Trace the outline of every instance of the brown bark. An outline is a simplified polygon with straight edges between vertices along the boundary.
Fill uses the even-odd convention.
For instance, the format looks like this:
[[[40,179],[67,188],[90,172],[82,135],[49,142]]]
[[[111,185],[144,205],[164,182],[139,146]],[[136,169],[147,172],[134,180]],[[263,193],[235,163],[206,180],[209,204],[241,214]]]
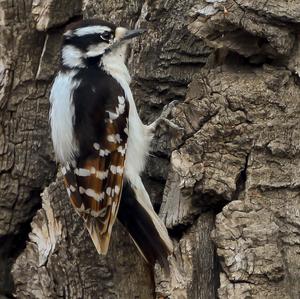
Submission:
[[[300,69],[300,5],[295,1],[274,0],[264,1],[230,0],[180,0],[158,1],[138,0],[4,1],[0,2],[0,264],[0,297],[35,298],[155,298],[155,293],[172,298],[300,298],[300,262],[299,197],[300,109],[299,73]],[[131,27],[137,26],[147,28],[147,34],[133,43],[129,58],[129,65],[133,78],[132,86],[140,112],[145,122],[154,120],[165,104],[175,99],[179,101],[169,117],[183,129],[175,134],[166,128],[160,128],[152,145],[153,152],[143,178],[154,204],[167,225],[175,245],[175,256],[170,260],[172,277],[164,277],[159,268],[153,272],[143,261],[121,225],[115,225],[113,240],[107,257],[98,257],[82,224],[69,203],[53,158],[48,125],[48,94],[58,63],[58,54],[63,28],[67,22],[82,15],[86,18],[98,17]]]

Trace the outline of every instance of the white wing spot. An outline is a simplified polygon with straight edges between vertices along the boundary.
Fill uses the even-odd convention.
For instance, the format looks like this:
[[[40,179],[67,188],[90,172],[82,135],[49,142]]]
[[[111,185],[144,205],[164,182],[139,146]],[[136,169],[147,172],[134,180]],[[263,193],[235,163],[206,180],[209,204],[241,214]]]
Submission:
[[[110,153],[110,151],[106,149],[104,150],[101,149],[99,152],[99,156],[104,157],[104,156],[108,156]]]
[[[76,190],[76,188],[72,185],[70,185],[70,188],[71,192],[75,192]]]
[[[109,115],[110,121],[111,122],[116,119],[122,114],[125,112],[125,98],[123,96],[119,96],[118,99],[119,104],[118,105],[116,108],[116,112],[106,111]]]
[[[118,96],[119,105],[120,104],[122,105],[125,104],[125,98],[122,96]]]
[[[115,193],[118,195],[120,191],[120,188],[117,184],[115,187]]]
[[[80,194],[85,194],[90,197],[91,197],[97,201],[98,202],[102,200],[103,198],[104,200],[104,192],[100,193],[100,194],[95,192],[93,189],[87,188],[89,189],[84,189],[84,188],[80,186],[79,189]]]
[[[98,143],[94,143],[93,146],[96,150],[99,150],[100,148],[100,144]]]
[[[107,140],[112,143],[121,143],[122,139],[121,139],[119,134],[111,134],[107,136]]]
[[[109,197],[111,194],[111,190],[112,192],[111,187],[107,187],[106,189],[106,193]]]
[[[121,146],[120,145],[117,149],[118,152],[121,153],[122,156],[124,156],[126,151],[126,148],[124,148]]]
[[[118,118],[119,116],[119,114],[113,112],[107,111],[109,115],[110,120],[112,121]]]
[[[122,174],[123,172],[123,167],[119,166],[111,165],[110,167],[110,171],[114,174]]]
[[[74,172],[75,172],[76,175],[84,177],[90,176],[90,174],[91,174],[89,169],[81,168],[76,168]]]
[[[103,180],[108,177],[108,170],[104,171],[97,171],[96,173],[96,177],[100,179],[101,180]]]

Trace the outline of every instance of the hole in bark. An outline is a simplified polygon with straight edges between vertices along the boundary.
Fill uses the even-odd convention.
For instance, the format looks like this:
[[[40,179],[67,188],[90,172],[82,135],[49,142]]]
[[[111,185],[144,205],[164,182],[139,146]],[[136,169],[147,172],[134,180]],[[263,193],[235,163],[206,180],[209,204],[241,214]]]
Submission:
[[[18,233],[14,235],[14,234],[7,235],[0,238],[0,274],[1,278],[4,277],[4,279],[0,281],[0,295],[4,295],[8,298],[16,298],[11,294],[13,294],[14,288],[13,279],[11,275],[11,270],[14,263],[17,258],[22,252],[25,249],[31,229],[31,223],[33,218],[41,207],[41,202],[42,202],[40,194],[43,191],[40,189],[35,189],[30,192],[27,201],[33,201],[32,207],[30,212],[28,214],[32,216],[25,222],[21,224]]]
[[[192,226],[192,224],[188,225],[190,224],[183,225],[185,224],[179,224],[177,225],[171,229],[168,229],[168,230],[170,237],[178,241],[181,239],[182,239],[183,235],[186,231],[188,228]]]
[[[212,191],[203,193],[202,190],[202,184],[197,182],[194,188],[194,193],[192,201],[193,203],[194,208],[200,211],[200,213],[206,212],[210,210],[214,211],[215,215],[216,214],[222,211],[223,207],[228,204],[229,201],[225,198],[223,196],[219,195]]]
[[[262,66],[265,64],[272,64],[273,60],[264,53],[258,54],[253,55],[248,57],[245,57],[235,52],[231,51],[229,51],[224,62],[226,64],[231,65],[235,67],[237,65],[245,65],[258,66]]]
[[[216,246],[214,244],[214,264],[213,279],[213,283],[215,287],[215,290],[218,290],[220,286],[220,275],[222,267],[221,268],[220,258],[217,254]]]
[[[247,171],[249,155],[247,155],[246,158],[244,167],[240,173],[237,179],[236,184],[236,190],[233,195],[232,198],[232,200],[238,200],[240,196],[240,195],[245,189],[246,182],[247,178]]]

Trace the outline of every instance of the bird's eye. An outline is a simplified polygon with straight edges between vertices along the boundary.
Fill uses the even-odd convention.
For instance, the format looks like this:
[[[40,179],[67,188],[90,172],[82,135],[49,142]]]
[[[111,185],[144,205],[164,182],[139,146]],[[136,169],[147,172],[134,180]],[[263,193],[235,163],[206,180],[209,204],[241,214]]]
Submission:
[[[106,31],[102,33],[101,36],[103,39],[108,40],[109,40],[111,36],[111,32],[107,31]]]

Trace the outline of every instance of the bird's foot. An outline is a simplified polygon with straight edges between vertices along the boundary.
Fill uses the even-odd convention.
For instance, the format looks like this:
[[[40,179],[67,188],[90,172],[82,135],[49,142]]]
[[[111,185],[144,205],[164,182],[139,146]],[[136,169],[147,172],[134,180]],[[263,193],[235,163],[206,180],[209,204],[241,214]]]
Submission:
[[[171,102],[164,107],[161,114],[154,122],[149,125],[149,127],[153,133],[158,132],[156,131],[161,131],[162,127],[167,127],[173,132],[178,133],[178,132],[183,130],[183,128],[182,128],[169,119],[167,118],[170,116],[172,109],[180,102],[177,100],[175,100]]]

